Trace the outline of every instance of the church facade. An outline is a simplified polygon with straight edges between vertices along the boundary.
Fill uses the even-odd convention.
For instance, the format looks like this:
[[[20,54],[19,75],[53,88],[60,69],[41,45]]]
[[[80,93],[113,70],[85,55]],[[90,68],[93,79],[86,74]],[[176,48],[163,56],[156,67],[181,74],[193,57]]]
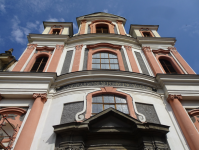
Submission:
[[[175,46],[176,39],[168,37],[161,37],[158,32],[159,25],[130,25],[129,34],[124,27],[126,22],[125,18],[111,14],[99,12],[83,16],[77,17],[77,22],[79,29],[77,34],[73,33],[73,22],[43,22],[44,30],[42,34],[31,34],[27,35],[29,43],[18,61],[13,64],[8,70],[0,73],[0,112],[1,116],[0,135],[1,139],[0,146],[1,149],[28,150],[190,150],[199,150],[199,137],[198,133],[199,127],[199,77],[178,52]]]

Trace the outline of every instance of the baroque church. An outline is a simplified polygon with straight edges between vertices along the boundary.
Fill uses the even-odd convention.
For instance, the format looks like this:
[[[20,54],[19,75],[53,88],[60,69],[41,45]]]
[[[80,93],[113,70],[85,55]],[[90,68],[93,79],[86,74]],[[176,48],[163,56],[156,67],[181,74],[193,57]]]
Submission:
[[[78,33],[73,34],[73,22],[43,22],[44,30],[42,34],[29,34],[27,47],[17,62],[12,55],[13,48],[0,55],[0,63],[5,62],[4,66],[0,73],[0,149],[5,150],[199,150],[199,77],[183,58],[175,47],[176,38],[166,37],[161,37],[158,32],[159,25],[143,25],[131,24],[128,34],[124,27],[127,20],[123,17],[107,13],[100,12],[77,17]]]

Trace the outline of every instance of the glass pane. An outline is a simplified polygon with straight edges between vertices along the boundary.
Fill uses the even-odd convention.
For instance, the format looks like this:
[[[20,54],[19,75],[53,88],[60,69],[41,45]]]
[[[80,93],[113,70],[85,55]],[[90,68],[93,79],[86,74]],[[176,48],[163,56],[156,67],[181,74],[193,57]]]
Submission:
[[[104,98],[104,103],[109,103],[109,96],[103,96]]]
[[[106,69],[106,64],[101,64],[101,69]]]
[[[111,107],[115,109],[115,105],[109,105],[109,109]]]
[[[121,103],[121,101],[120,97],[115,97],[116,103]]]
[[[122,112],[129,114],[129,112],[127,106],[128,105],[121,105],[122,107]]]
[[[94,104],[95,103],[102,103],[102,96],[97,96],[92,98],[94,99],[92,100]]]
[[[115,69],[119,69],[119,68],[118,64],[115,64],[114,67]]]
[[[121,104],[117,104],[116,106],[117,110],[121,111],[122,113],[122,108]]]
[[[92,104],[92,113],[98,113],[98,110],[97,105],[99,104]]]
[[[113,59],[114,61],[114,63],[118,63],[118,60],[117,59]]]
[[[101,104],[92,104],[92,113],[98,113],[102,111],[103,111],[103,105]]]
[[[101,59],[101,63],[109,63],[109,59]]]
[[[100,69],[100,64],[92,64],[92,68],[95,69]]]
[[[126,103],[126,99],[124,98],[119,99],[121,100],[121,103]]]
[[[101,58],[108,58],[108,53],[101,53]]]
[[[113,54],[109,54],[109,58],[117,58],[117,56]]]
[[[105,69],[109,69],[109,64],[105,64],[106,68],[105,66]]]
[[[115,65],[114,64],[110,64],[111,68],[111,69],[115,69]]]
[[[114,100],[114,96],[108,96],[109,100],[109,103],[115,103]]]
[[[100,58],[100,53],[95,53],[97,54],[93,54],[92,57],[93,58]]]
[[[100,59],[92,59],[92,63],[100,63]]]
[[[104,110],[109,108],[109,105],[104,105]]]

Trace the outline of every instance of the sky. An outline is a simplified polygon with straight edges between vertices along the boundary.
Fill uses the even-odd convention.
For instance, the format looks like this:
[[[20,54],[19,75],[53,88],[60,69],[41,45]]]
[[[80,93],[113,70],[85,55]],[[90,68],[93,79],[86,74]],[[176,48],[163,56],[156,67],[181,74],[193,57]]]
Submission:
[[[43,32],[43,21],[66,22],[73,22],[73,26],[74,34],[78,32],[78,29],[76,21],[76,17],[77,17],[97,12],[105,12],[121,16],[127,19],[125,27],[127,33],[129,33],[130,24],[155,25],[159,25],[158,33],[159,33],[161,37],[175,37],[177,41],[175,46],[179,52],[198,75],[199,73],[199,34],[199,0],[150,0],[79,0],[0,0],[0,53],[3,53],[11,48],[14,48],[13,55],[18,59],[27,46],[28,42],[27,37],[29,33],[39,34]]]

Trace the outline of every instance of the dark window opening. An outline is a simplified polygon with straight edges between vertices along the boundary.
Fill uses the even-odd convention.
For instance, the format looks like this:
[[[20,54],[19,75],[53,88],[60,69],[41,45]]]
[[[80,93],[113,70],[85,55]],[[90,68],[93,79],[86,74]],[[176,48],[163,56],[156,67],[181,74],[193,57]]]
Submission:
[[[177,74],[176,70],[174,68],[171,63],[167,60],[163,59],[159,59],[160,62],[162,66],[167,74]]]
[[[60,33],[60,29],[53,29],[52,34],[57,35],[61,34]]]
[[[110,53],[95,53],[97,54],[93,54],[92,59],[92,69],[106,69],[119,70],[119,65],[117,57],[118,56]]]
[[[144,37],[152,37],[151,33],[149,32],[143,32]]]
[[[96,33],[109,33],[108,26],[109,25],[103,24],[99,24],[101,25],[96,25]]]
[[[124,113],[129,114],[128,106],[127,103],[126,98],[115,95],[100,95],[98,96],[94,96],[92,99],[92,115],[94,115],[102,111],[111,107],[120,111]]]
[[[48,57],[41,57],[37,58],[30,72],[43,72],[43,68],[44,69],[48,59]]]

